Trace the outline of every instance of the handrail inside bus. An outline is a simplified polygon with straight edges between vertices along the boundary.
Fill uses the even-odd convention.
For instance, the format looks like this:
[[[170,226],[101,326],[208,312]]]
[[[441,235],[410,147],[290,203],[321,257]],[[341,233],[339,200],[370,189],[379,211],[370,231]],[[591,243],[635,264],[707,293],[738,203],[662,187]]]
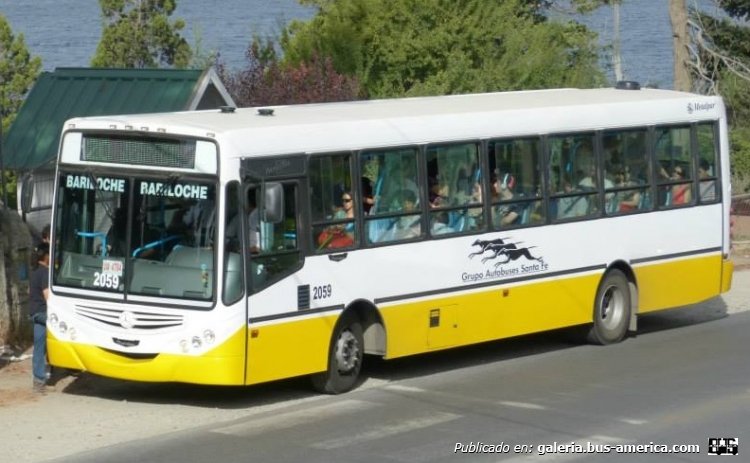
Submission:
[[[139,255],[139,254],[145,251],[167,243],[174,240],[178,240],[183,237],[180,235],[173,235],[147,244],[141,247],[134,250],[132,254],[133,259]]]
[[[102,241],[101,248],[101,253],[102,257],[107,257],[107,234],[103,232],[84,232],[76,231],[76,233],[79,237],[88,238],[98,238]]]

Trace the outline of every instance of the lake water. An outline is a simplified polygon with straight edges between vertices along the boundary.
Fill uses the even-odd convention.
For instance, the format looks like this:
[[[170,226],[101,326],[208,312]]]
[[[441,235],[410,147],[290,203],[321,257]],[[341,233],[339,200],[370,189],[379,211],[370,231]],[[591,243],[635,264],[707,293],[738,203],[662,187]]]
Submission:
[[[101,36],[102,25],[101,10],[97,0],[0,0],[0,11],[8,20],[14,33],[23,33],[26,43],[32,54],[41,56],[44,70],[52,70],[57,67],[85,67],[89,65]],[[171,19],[182,18],[187,22],[183,34],[195,50],[196,37],[200,37],[201,49],[205,51],[217,50],[231,68],[243,65],[244,53],[253,34],[274,35],[290,20],[310,18],[316,10],[299,5],[296,0],[177,0],[178,6]]]
[[[44,70],[52,70],[57,67],[84,67],[88,66],[101,36],[101,21],[99,3],[95,0],[0,0],[0,11],[9,21],[14,32],[24,34],[27,45],[33,54],[42,56]],[[316,10],[298,4],[296,0],[178,0],[178,7],[173,17],[184,19],[187,23],[184,34],[194,48],[199,36],[202,51],[218,51],[225,62],[232,68],[242,67],[246,48],[252,35],[275,35],[289,20],[310,18]],[[671,27],[668,14],[668,0],[625,0],[621,8],[622,60],[625,78],[671,89],[673,70]],[[601,43],[610,44],[612,39],[612,16],[610,8],[601,8],[590,16],[583,18],[583,22],[599,33]],[[711,11],[712,0],[697,0],[703,8]]]

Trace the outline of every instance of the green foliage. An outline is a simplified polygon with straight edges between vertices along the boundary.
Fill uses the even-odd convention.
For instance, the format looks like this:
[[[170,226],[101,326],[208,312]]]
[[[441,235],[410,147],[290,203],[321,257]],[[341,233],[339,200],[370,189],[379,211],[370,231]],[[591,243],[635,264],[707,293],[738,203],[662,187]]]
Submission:
[[[718,0],[719,5],[731,16],[738,19],[742,21],[747,21],[750,17],[750,1],[746,0]]]
[[[41,69],[41,59],[37,57],[32,58],[27,48],[22,34],[14,36],[10,25],[4,16],[0,14],[0,122],[2,126],[1,132],[4,137],[22,104],[26,95],[36,81]],[[11,172],[7,171],[3,173],[8,197],[8,206],[14,207],[16,192],[16,176]],[[0,192],[0,201],[3,197],[2,192]]]
[[[189,44],[180,34],[186,23],[180,19],[170,22],[169,17],[176,8],[176,0],[99,0],[105,24],[102,37],[91,63],[92,67],[150,68],[162,66],[186,67],[190,62],[192,53]]]
[[[746,24],[750,11],[750,0],[719,0],[719,4],[732,19],[718,18],[696,12],[704,29],[703,34],[710,39],[707,45],[713,53],[702,52],[701,60],[710,64],[707,68],[714,68],[713,80],[725,102],[730,127],[731,149],[731,164],[734,194],[750,191],[750,74],[746,71],[750,65],[750,27]],[[715,59],[719,55],[725,56],[728,60]],[[728,62],[733,64],[734,70],[729,69]]]
[[[720,75],[720,91],[727,107],[728,118],[731,126],[750,128],[750,82],[725,69]]]
[[[188,67],[195,69],[206,69],[216,64],[218,60],[218,52],[213,49],[205,49],[203,46],[202,33],[200,28],[194,27],[193,29],[194,43],[192,47],[192,54]]]
[[[730,132],[731,150],[731,167],[733,195],[750,192],[750,129],[746,128],[735,128]]]
[[[600,85],[604,79],[599,67],[595,35],[580,24],[545,21],[531,5],[540,3],[521,0],[490,2],[483,0],[306,0],[319,7],[319,13],[310,21],[292,23],[282,37],[281,42],[286,62],[297,63],[307,61],[315,54],[330,57],[337,72],[357,77],[368,97],[377,98],[571,86],[588,87]]]
[[[4,16],[0,14],[0,114],[2,118],[3,133],[6,133],[26,95],[36,80],[41,70],[41,59],[37,57],[32,58],[27,48],[22,34],[14,36],[9,24]]]

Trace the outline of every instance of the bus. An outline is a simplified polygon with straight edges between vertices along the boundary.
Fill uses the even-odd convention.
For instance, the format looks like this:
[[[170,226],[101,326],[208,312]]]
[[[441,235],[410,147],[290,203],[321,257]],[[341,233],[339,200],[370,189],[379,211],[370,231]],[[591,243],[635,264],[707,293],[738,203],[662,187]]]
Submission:
[[[730,289],[733,270],[729,237],[730,184],[727,121],[723,101],[717,97],[646,88],[628,82],[611,88],[544,90],[200,111],[71,119],[63,129],[57,168],[48,325],[48,353],[52,365],[125,380],[244,386],[308,374],[317,390],[340,394],[360,384],[363,359],[375,356],[390,359],[578,325],[591,343],[618,343],[637,328],[638,315],[706,300]]]

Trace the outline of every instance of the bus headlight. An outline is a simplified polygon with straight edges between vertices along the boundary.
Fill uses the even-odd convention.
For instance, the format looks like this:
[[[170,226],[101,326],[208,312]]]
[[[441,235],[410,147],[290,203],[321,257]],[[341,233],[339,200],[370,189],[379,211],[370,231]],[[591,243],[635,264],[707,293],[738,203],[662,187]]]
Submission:
[[[189,350],[189,346],[187,340],[184,339],[180,341],[180,347],[183,353],[187,353]]]
[[[61,321],[60,323],[59,321],[58,329],[61,334],[66,334],[68,328],[67,324],[63,321]]]
[[[77,337],[77,333],[75,329],[76,328],[71,327],[69,330],[68,334],[70,339],[74,341],[75,341]]]
[[[55,313],[51,313],[48,318],[48,322],[51,327],[56,329],[58,324],[58,318],[56,314]]]
[[[215,341],[215,335],[213,331],[209,329],[208,329],[203,332],[203,338],[207,346],[208,345],[212,345]]]
[[[201,340],[198,336],[194,336],[192,339],[192,347],[195,349],[200,349],[202,344]]]

